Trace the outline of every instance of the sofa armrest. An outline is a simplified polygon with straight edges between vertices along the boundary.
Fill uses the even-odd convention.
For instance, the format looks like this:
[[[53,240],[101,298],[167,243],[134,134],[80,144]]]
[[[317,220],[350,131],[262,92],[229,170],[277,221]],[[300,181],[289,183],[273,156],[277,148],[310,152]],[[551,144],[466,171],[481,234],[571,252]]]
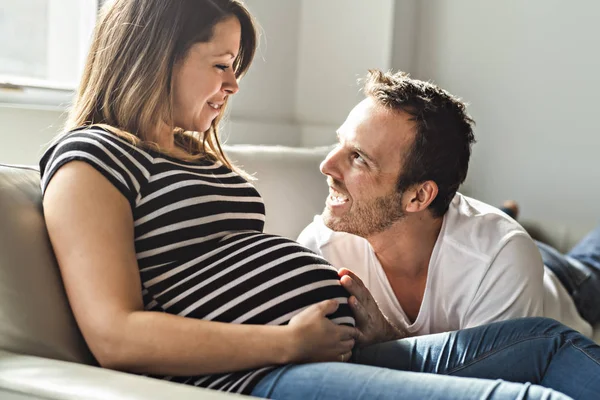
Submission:
[[[97,400],[130,400],[163,399],[171,398],[180,400],[197,399],[220,400],[249,398],[245,396],[236,395],[129,374],[86,365],[12,353],[0,349],[0,397],[6,395],[16,399],[39,399],[72,400],[90,399]]]
[[[40,397],[35,395],[31,395],[24,393],[18,393],[11,390],[6,390],[2,388],[0,388],[0,399],[5,400],[47,400],[47,398]]]

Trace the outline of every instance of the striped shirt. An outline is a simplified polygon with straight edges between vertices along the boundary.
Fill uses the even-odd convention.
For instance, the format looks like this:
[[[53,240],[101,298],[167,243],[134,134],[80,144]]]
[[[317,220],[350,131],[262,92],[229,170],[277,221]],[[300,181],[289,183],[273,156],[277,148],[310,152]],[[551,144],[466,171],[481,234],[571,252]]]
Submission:
[[[264,233],[265,209],[262,199],[256,189],[239,175],[217,161],[206,159],[190,162],[177,159],[148,148],[137,147],[101,128],[87,128],[74,131],[47,150],[40,161],[42,194],[57,169],[72,160],[84,161],[96,169],[122,193],[130,204],[134,222],[135,247],[142,285],[142,293],[145,309],[205,320],[234,323],[273,325],[287,324],[292,317],[311,304],[328,299],[337,299],[340,303],[339,309],[329,317],[336,323],[354,325],[354,319],[347,304],[348,293],[340,285],[336,270],[325,260],[292,240]],[[225,391],[249,394],[257,382],[276,366],[268,366],[259,369],[200,376],[161,376],[162,379]]]

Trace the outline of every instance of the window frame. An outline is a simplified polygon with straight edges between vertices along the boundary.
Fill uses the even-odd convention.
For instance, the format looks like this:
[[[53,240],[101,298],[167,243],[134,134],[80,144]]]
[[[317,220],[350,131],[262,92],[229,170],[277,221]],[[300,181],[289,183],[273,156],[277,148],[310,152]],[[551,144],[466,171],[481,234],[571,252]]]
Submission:
[[[49,31],[55,30],[48,35],[53,39],[48,39],[48,69],[52,68],[60,73],[64,70],[69,74],[76,74],[76,78],[70,83],[61,82],[53,79],[37,79],[24,76],[4,75],[0,73],[0,106],[15,106],[24,108],[41,107],[62,110],[66,110],[70,105],[83,69],[97,18],[98,10],[104,0],[76,0],[79,8],[77,12],[77,20],[71,25],[75,28],[67,32],[63,29],[65,20],[61,20],[61,12],[55,8],[53,14],[51,7],[57,7],[61,0],[48,0],[50,4],[48,17]],[[77,48],[76,56],[68,54]]]

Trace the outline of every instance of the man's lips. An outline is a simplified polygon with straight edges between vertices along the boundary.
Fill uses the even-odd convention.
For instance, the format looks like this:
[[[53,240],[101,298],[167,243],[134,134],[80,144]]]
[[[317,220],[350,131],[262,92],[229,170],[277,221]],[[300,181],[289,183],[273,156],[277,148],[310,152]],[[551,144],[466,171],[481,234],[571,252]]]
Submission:
[[[349,201],[348,197],[344,194],[332,186],[330,186],[329,189],[330,193],[328,197],[331,202],[335,205],[338,205],[343,204]]]

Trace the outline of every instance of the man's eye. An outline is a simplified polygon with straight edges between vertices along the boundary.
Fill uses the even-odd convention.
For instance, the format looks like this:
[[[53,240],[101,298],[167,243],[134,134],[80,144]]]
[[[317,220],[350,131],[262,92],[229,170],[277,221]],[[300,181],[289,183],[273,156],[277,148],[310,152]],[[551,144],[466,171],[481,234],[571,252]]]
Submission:
[[[361,164],[365,164],[365,161],[361,155],[356,152],[353,152],[351,155],[352,160],[356,162]]]
[[[227,65],[223,65],[219,64],[221,65],[216,65],[216,68],[223,70],[223,71],[228,69],[230,67]]]

